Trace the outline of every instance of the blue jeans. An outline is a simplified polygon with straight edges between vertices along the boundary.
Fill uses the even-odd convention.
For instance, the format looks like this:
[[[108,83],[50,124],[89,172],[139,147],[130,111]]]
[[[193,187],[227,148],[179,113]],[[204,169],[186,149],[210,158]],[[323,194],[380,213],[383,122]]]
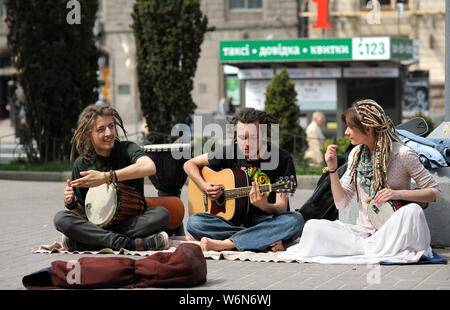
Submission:
[[[190,216],[187,225],[187,230],[195,239],[199,240],[203,237],[206,237],[217,240],[231,239],[238,251],[242,251],[247,250],[264,251],[268,249],[272,243],[280,240],[288,242],[300,237],[305,223],[302,215],[298,212],[290,212],[286,211],[275,215],[254,215],[250,227],[239,226],[218,216],[206,213],[197,213]]]

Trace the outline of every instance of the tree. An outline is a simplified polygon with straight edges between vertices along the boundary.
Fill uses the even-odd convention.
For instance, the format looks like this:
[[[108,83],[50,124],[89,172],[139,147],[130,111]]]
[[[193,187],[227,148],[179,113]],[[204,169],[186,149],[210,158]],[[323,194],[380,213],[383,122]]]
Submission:
[[[203,15],[200,9],[200,0],[137,0],[134,5],[132,14],[133,22],[132,26],[136,44],[138,85],[142,110],[149,131],[154,131],[169,134],[174,125],[180,123],[186,123],[193,113],[196,107],[190,94],[193,88],[193,78],[195,74],[203,40],[206,32],[213,29],[207,27],[208,21],[207,17]]]
[[[295,90],[294,85],[291,81],[286,69],[283,68],[281,72],[273,78],[271,83],[267,86],[266,90],[265,111],[270,113],[280,119],[279,125],[280,135],[280,147],[292,152],[297,158],[302,158],[307,146],[305,131],[299,124],[300,110],[296,102],[297,94]]]
[[[20,73],[19,81],[24,91],[23,109],[25,113],[25,121],[17,130],[21,143],[26,151],[29,162],[44,162],[68,157],[70,153],[70,141],[78,116],[83,108],[97,100],[96,88],[98,83],[96,73],[99,53],[95,43],[93,29],[98,5],[97,1],[87,0],[26,0],[6,0],[7,16],[6,21],[9,28],[8,41],[14,64]]]

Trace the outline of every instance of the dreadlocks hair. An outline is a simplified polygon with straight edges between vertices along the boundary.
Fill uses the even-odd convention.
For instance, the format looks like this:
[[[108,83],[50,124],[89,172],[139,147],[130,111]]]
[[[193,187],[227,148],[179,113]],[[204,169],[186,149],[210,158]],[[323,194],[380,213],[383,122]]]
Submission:
[[[124,134],[125,138],[127,138],[127,133],[124,128],[122,119],[116,110],[108,105],[104,104],[96,105],[98,104],[93,104],[86,107],[81,113],[78,118],[77,127],[71,140],[72,147],[71,150],[70,160],[73,161],[76,150],[84,160],[89,160],[94,159],[91,150],[94,148],[89,137],[92,132],[92,127],[96,119],[100,116],[111,116],[115,125],[115,131],[117,132],[117,125],[121,128]],[[118,135],[116,134],[115,140],[119,140]]]
[[[373,188],[375,192],[383,188],[387,179],[387,169],[389,165],[392,151],[393,141],[404,144],[395,132],[395,128],[393,122],[385,113],[381,106],[373,100],[369,99],[365,99],[354,102],[351,107],[344,112],[341,117],[342,121],[348,126],[352,128],[356,128],[363,132],[369,127],[374,128],[375,140],[375,146],[372,158],[374,176],[373,179]],[[355,152],[352,164],[350,168],[356,177],[356,167],[358,166],[363,148],[360,148]]]
[[[264,111],[257,110],[253,108],[245,108],[238,111],[232,119],[231,117],[230,124],[236,125],[239,121],[246,124],[258,122],[260,124],[264,124],[268,125],[267,128],[267,137],[270,138],[271,136],[271,124],[278,124],[280,119],[273,115]],[[235,137],[236,139],[236,132]]]

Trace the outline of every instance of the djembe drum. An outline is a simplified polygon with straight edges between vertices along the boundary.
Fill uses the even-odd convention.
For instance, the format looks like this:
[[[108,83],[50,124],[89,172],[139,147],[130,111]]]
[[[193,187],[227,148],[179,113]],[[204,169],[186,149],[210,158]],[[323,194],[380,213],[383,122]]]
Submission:
[[[181,190],[186,181],[187,176],[183,168],[184,163],[190,158],[191,148],[191,144],[156,144],[152,145],[146,145],[143,147],[145,152],[153,161],[156,167],[156,174],[148,177],[158,191],[158,196],[162,197],[165,196],[176,196],[180,198]]]
[[[136,189],[120,182],[118,183],[111,183],[109,186],[105,184],[95,187],[89,189],[86,196],[85,203],[85,211],[89,221],[103,228],[109,228],[130,218],[142,214],[147,208],[158,207],[162,207],[166,208],[170,215],[168,226],[167,224],[168,229],[175,229],[182,224],[185,211],[183,203],[178,197],[145,197]]]
[[[383,202],[376,203],[372,200],[369,204],[367,209],[368,217],[372,225],[378,230],[382,227],[387,220],[398,210],[404,206],[411,203],[417,203],[423,209],[427,208],[428,203],[422,202],[415,202],[400,200],[391,200]]]
[[[180,197],[182,188],[186,181],[187,176],[183,168],[184,163],[190,158],[191,152],[191,144],[156,144],[152,145],[145,145],[143,148],[146,153],[152,160],[155,164],[156,168],[156,174],[148,177],[157,190],[159,197],[164,197],[171,196]],[[169,235],[185,236],[185,234],[183,225],[181,225],[175,229],[166,230]]]

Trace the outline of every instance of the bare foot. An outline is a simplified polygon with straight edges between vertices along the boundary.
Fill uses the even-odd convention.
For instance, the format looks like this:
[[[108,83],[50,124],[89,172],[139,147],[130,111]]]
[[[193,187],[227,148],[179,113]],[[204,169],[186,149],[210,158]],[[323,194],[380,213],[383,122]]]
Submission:
[[[282,240],[280,240],[276,242],[271,244],[270,247],[271,245],[271,251],[275,252],[284,251],[285,249],[284,245],[283,244]]]
[[[202,251],[206,251],[213,250],[215,251],[228,250],[235,248],[234,242],[229,239],[223,240],[218,240],[212,239],[205,237],[203,237],[200,242],[201,244]]]

